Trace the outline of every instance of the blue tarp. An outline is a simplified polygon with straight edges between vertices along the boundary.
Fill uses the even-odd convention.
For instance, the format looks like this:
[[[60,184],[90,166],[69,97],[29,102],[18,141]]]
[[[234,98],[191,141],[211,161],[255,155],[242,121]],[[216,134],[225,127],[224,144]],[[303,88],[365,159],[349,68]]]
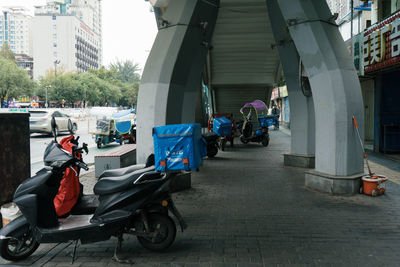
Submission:
[[[232,122],[228,119],[225,117],[221,117],[217,118],[214,118],[213,123],[213,132],[217,134],[217,135],[221,137],[230,136],[232,135]]]
[[[200,124],[179,124],[175,125],[168,125],[153,128],[154,153],[155,157],[155,166],[157,171],[176,170],[197,170],[202,163],[202,159],[206,154],[206,145],[201,133],[201,128]]]
[[[127,110],[124,110],[114,113],[112,116],[115,122],[115,126],[118,132],[122,133],[120,134],[125,134],[129,132],[133,123],[135,111],[135,109],[131,109]]]

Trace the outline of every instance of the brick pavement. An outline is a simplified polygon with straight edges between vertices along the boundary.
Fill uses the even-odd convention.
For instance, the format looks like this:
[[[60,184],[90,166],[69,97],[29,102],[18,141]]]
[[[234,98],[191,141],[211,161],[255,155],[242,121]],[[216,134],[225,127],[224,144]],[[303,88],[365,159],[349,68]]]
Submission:
[[[258,144],[236,145],[232,148],[228,147],[225,152],[219,152],[215,159],[206,159],[200,172],[192,174],[192,189],[173,195],[177,205],[190,227],[184,233],[178,232],[176,240],[172,247],[164,253],[151,253],[142,248],[134,237],[127,237],[121,255],[135,261],[135,266],[284,266],[288,265],[333,266],[397,266],[400,259],[400,254],[396,252],[400,246],[400,185],[392,182],[388,182],[386,195],[375,198],[363,195],[347,196],[334,196],[310,190],[304,187],[304,169],[283,166],[283,153],[288,151],[290,137],[279,131],[271,131],[270,147],[265,148]],[[20,263],[21,265],[46,266],[124,266],[111,261],[116,239],[78,247],[76,264],[70,265],[70,257],[73,245],[63,244],[58,245],[48,252],[52,245],[43,246],[27,261]],[[395,172],[399,166],[380,157],[378,164],[388,167]],[[83,180],[93,179],[87,175]]]

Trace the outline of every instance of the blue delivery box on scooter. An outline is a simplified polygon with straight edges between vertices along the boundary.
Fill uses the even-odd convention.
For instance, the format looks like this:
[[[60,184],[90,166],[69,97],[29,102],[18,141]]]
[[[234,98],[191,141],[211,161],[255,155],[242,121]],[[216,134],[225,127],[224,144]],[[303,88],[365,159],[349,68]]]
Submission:
[[[274,119],[275,116],[273,115],[266,115],[262,117],[260,117],[258,118],[260,126],[260,127],[264,128],[265,126],[265,128],[273,125]]]
[[[232,121],[231,121],[225,117],[221,117],[217,118],[214,118],[213,123],[213,132],[217,134],[218,136],[222,137],[231,136],[232,134]]]
[[[173,171],[184,170],[188,171],[193,170],[197,170],[202,163],[202,159],[206,154],[206,145],[201,133],[201,124],[177,124],[175,125],[170,125],[155,127],[153,129],[154,155],[155,155],[155,166],[157,171],[164,171],[171,170]]]

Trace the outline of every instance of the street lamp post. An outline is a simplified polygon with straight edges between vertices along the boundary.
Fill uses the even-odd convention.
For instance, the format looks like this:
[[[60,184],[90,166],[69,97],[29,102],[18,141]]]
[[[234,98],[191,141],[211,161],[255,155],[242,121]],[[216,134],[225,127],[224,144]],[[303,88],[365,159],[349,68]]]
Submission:
[[[55,74],[55,78],[57,75],[57,65],[60,64],[60,60],[55,60],[54,62]]]
[[[45,106],[47,109],[48,105],[48,88],[51,88],[51,85],[47,85],[45,86],[46,90],[46,99]]]

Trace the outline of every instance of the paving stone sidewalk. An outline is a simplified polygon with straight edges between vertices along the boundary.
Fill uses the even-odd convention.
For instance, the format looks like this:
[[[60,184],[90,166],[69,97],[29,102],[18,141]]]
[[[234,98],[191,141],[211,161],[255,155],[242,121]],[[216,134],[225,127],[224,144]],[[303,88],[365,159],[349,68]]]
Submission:
[[[311,266],[399,266],[400,258],[400,185],[388,181],[386,194],[375,198],[363,195],[347,196],[335,196],[310,190],[304,187],[304,169],[283,166],[283,154],[289,150],[290,137],[280,131],[271,131],[271,141],[267,149],[256,143],[246,145],[236,144],[233,148],[227,147],[225,152],[219,152],[216,158],[205,160],[200,172],[192,174],[192,189],[173,195],[176,205],[190,226],[184,233],[178,232],[175,243],[169,250],[163,253],[152,253],[142,248],[134,237],[127,236],[124,243],[122,255],[134,261],[136,266],[282,266],[290,265]],[[18,264],[22,265],[43,266],[126,266],[111,261],[116,240],[109,241],[79,246],[77,250],[77,259],[74,265],[70,265],[70,257],[73,247],[70,243],[43,246],[28,260]],[[398,174],[398,165],[380,157],[378,165],[390,164],[387,168]],[[93,184],[94,176],[87,175],[81,178],[88,185]]]

